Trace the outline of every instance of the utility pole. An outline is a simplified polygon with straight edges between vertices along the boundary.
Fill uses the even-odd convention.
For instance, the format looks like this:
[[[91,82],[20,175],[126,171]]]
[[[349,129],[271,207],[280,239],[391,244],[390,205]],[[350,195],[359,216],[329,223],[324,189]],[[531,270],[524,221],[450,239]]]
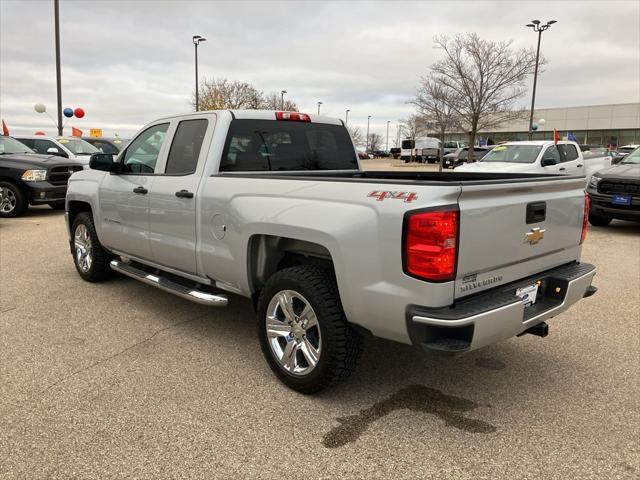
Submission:
[[[198,45],[202,42],[206,41],[206,39],[199,35],[195,35],[192,39],[193,43],[195,47],[195,104],[195,108],[196,112],[199,111],[199,87],[198,64]]]
[[[60,36],[59,13],[59,0],[54,0],[54,11],[55,33],[55,43],[56,65],[57,98],[57,127],[59,136],[63,136],[62,109],[61,86],[61,70],[60,47]]]
[[[317,110],[319,116],[320,114],[321,106],[323,103],[322,101],[318,101],[317,104],[318,109],[317,107]]]
[[[365,153],[369,154],[368,153],[369,147],[369,140],[370,122],[370,118],[373,116],[369,115],[367,121],[367,125],[366,144]]]
[[[349,109],[346,109],[345,116],[345,126],[348,126],[348,115],[350,111]]]
[[[389,149],[389,127],[390,121],[387,121],[386,142],[386,150],[388,153]]]
[[[284,94],[288,93],[287,92],[286,90],[282,90],[281,93],[281,110],[284,110]]]
[[[539,20],[531,20],[533,21],[525,26],[533,28],[534,32],[538,32],[538,37],[536,57],[535,65],[534,78],[529,126],[528,137],[531,141],[533,133],[533,121],[535,104],[535,100],[539,62],[541,39],[541,34],[558,21],[553,20],[549,21],[545,24],[543,26]]]

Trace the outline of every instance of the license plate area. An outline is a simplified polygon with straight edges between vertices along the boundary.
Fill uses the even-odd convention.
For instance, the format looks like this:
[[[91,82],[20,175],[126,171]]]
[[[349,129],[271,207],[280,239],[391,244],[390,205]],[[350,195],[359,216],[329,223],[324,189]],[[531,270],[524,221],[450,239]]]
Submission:
[[[631,196],[625,195],[613,195],[612,200],[611,198],[611,203],[615,205],[621,205],[630,206],[631,204]]]
[[[515,289],[515,295],[520,298],[523,302],[525,307],[535,304],[537,299],[540,282],[538,282],[522,287]]]

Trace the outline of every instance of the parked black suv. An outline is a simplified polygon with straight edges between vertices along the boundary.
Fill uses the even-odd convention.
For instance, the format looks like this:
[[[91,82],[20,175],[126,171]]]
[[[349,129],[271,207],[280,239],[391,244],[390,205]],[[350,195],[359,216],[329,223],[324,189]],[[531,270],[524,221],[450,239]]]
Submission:
[[[36,154],[28,147],[11,137],[5,136],[0,136],[0,217],[16,217],[24,214],[29,205],[47,204],[56,209],[63,209],[67,187],[68,179],[73,173],[83,169],[82,165],[78,162],[52,155],[44,155]]]
[[[596,226],[607,226],[613,218],[640,222],[640,148],[638,148],[623,159],[620,163],[596,172],[591,176],[587,190],[591,201],[589,213],[589,222]]]

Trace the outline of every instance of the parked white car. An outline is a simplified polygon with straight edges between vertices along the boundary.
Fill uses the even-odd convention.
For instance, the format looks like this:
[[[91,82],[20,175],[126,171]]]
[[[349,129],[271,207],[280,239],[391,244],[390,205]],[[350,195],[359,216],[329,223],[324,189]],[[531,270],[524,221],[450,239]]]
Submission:
[[[556,144],[551,139],[542,141],[529,141],[509,142],[496,146],[478,162],[462,165],[455,170],[459,172],[500,172],[523,173],[558,174],[585,176],[588,180],[592,174],[611,165],[611,157],[607,155],[599,157],[589,157],[585,159],[577,143],[568,141],[560,141]]]
[[[37,153],[44,154],[54,155],[81,162],[83,166],[88,167],[90,156],[101,151],[86,141],[76,137],[51,137],[39,135],[28,136],[22,135],[18,135],[13,137],[33,150]]]

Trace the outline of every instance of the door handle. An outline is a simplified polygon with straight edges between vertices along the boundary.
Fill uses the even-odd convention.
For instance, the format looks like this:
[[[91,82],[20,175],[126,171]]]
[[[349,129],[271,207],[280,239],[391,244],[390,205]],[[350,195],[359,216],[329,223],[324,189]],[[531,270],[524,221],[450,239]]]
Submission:
[[[175,196],[179,198],[193,198],[194,196],[194,194],[184,189],[181,190],[176,192],[175,191]]]
[[[564,171],[567,169],[565,167],[561,167],[560,169],[559,167],[559,171]]]
[[[581,164],[577,164],[577,167],[583,167],[583,165]]]
[[[137,194],[147,194],[148,192],[149,191],[145,188],[141,186],[140,186],[133,189],[133,192]]]

